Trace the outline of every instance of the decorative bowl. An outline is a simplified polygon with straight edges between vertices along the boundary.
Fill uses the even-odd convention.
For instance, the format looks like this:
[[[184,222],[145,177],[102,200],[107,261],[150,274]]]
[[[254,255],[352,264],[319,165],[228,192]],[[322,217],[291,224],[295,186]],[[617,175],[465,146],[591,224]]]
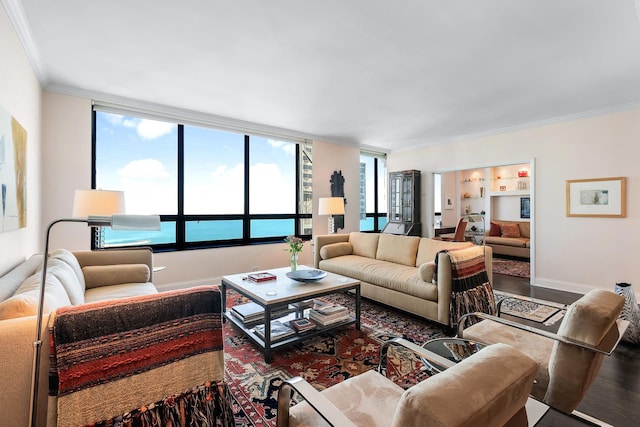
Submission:
[[[321,270],[313,269],[305,269],[301,270],[298,270],[285,273],[287,277],[293,280],[301,282],[314,282],[322,279],[327,276],[327,273]]]

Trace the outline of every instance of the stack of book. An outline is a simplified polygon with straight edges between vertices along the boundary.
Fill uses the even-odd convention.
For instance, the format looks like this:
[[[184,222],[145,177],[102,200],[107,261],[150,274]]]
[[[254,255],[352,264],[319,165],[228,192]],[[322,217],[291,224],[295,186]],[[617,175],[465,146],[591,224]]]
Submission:
[[[298,333],[302,333],[309,330],[316,328],[316,323],[313,322],[306,318],[298,318],[290,321],[289,323],[290,327],[294,329]]]
[[[247,303],[241,304],[231,307],[230,313],[237,317],[244,323],[250,323],[265,319],[264,318],[264,308],[254,302],[249,302]],[[272,312],[272,318],[277,318],[285,315],[291,312],[293,310],[287,308]]]
[[[295,331],[291,328],[285,325],[281,322],[277,320],[273,320],[271,323],[271,329],[270,333],[271,341],[274,342],[286,338],[290,336],[295,335]],[[263,339],[264,339],[265,324],[259,324],[254,327],[254,330],[257,335]]]
[[[309,318],[320,325],[325,326],[344,321],[349,319],[349,313],[346,307],[331,302],[323,299],[315,299],[313,308],[309,311]]]

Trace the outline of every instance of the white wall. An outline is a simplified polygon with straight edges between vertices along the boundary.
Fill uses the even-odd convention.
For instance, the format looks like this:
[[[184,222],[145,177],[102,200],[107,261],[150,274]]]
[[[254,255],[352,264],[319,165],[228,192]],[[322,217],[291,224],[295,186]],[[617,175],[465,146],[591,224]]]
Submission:
[[[89,189],[91,184],[91,101],[85,98],[44,92],[43,113],[43,134],[47,143],[44,149],[45,162],[43,176],[44,183],[43,194],[44,223],[71,215],[75,189]],[[223,275],[285,266],[289,264],[289,253],[284,251],[286,244],[280,243],[238,247],[156,253],[154,259],[156,266],[168,267],[155,275],[154,282],[161,287],[168,284],[185,285],[215,283]],[[319,197],[330,196],[330,179],[333,171],[342,171],[345,181],[345,195],[348,201],[346,206],[345,229],[339,233],[358,230],[359,226],[358,208],[359,176],[359,149],[320,142],[313,142],[314,208]],[[64,247],[71,250],[90,249],[90,230],[82,224],[67,224],[61,223],[52,228],[51,249]],[[327,217],[318,217],[314,212],[313,225],[316,234],[327,234]],[[310,242],[305,244],[300,257],[300,263],[312,265],[312,246]]]
[[[41,186],[40,163],[41,138],[40,131],[41,89],[34,73],[4,8],[0,7],[0,55],[1,59],[0,72],[0,105],[20,123],[27,133],[27,227],[18,230],[0,233],[0,274],[4,273],[23,261],[34,253],[40,251],[40,200]]]
[[[636,294],[640,289],[640,272],[637,268],[637,254],[634,248],[640,237],[640,197],[638,199],[640,146],[640,110],[633,110],[538,127],[514,132],[410,151],[390,153],[388,160],[389,170],[418,169],[427,174],[432,171],[467,169],[504,164],[527,163],[535,158],[536,168],[534,175],[535,203],[532,214],[535,222],[535,284],[580,292],[593,288],[612,290],[616,282],[628,282],[633,284]],[[565,182],[571,179],[627,176],[627,218],[568,218],[565,214]]]

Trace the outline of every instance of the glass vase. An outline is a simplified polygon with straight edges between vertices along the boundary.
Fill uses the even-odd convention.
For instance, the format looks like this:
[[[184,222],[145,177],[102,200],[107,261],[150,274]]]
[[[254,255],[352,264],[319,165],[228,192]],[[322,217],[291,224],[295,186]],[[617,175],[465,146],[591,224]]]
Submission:
[[[291,271],[295,271],[297,270],[298,260],[298,253],[296,252],[292,252],[291,255],[290,259],[291,267]]]

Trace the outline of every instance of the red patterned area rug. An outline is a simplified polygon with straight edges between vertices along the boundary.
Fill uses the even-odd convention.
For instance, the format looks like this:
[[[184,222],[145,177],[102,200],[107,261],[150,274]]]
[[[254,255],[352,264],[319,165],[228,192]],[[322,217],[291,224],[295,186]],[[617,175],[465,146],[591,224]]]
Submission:
[[[530,277],[530,263],[527,261],[499,258],[494,257],[492,260],[492,269],[493,273],[503,274],[517,277],[528,278]]]
[[[394,337],[402,337],[417,343],[423,343],[431,339],[445,336],[445,329],[439,325],[363,300],[361,315],[361,331],[357,330],[352,326],[337,329],[304,342],[274,352],[272,364],[265,363],[263,353],[227,321],[224,326],[226,378],[234,400],[234,410],[237,426],[276,426],[277,390],[282,380],[295,376],[302,376],[317,389],[321,390],[368,370],[377,368],[380,346],[384,341]],[[394,351],[390,351],[388,367],[390,378],[403,388],[407,388],[428,376],[421,368],[420,362],[412,356],[399,357]],[[348,307],[354,307],[354,297],[340,294],[330,298]],[[243,297],[228,290],[227,307],[248,301]]]

